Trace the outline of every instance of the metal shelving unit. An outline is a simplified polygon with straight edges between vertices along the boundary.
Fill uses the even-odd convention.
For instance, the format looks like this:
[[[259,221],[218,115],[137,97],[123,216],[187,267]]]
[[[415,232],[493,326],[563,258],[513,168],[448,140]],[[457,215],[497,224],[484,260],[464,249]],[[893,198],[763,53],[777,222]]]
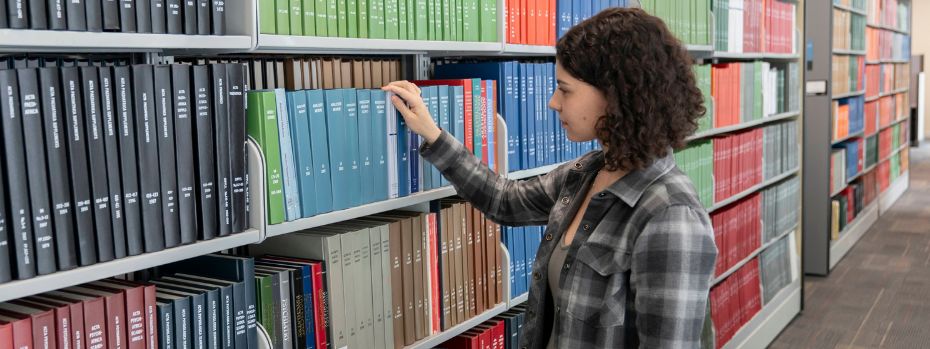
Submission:
[[[798,111],[776,114],[756,120],[735,125],[715,128],[694,134],[686,139],[688,141],[692,141],[724,134],[728,134],[747,129],[755,128],[757,126],[768,124],[790,119],[796,119],[800,114],[799,110]]]
[[[800,171],[800,166],[764,181],[749,188],[737,194],[731,196],[726,199],[715,203],[712,207],[707,210],[709,214],[749,196],[756,192],[782,181],[795,175]]]
[[[854,8],[834,3],[833,6],[834,8],[844,10],[853,13],[865,16],[867,16],[867,12],[864,10]]]
[[[859,96],[865,94],[865,90],[862,90],[858,91],[850,92],[838,94],[833,95],[832,99],[839,99],[853,97]]]
[[[712,286],[718,284],[737,271],[743,266],[759,255],[764,251],[776,243],[780,242],[784,238],[797,231],[797,224],[786,231],[780,234],[775,238],[770,241],[765,243],[745,257],[739,262],[719,276],[716,277],[712,282]]]

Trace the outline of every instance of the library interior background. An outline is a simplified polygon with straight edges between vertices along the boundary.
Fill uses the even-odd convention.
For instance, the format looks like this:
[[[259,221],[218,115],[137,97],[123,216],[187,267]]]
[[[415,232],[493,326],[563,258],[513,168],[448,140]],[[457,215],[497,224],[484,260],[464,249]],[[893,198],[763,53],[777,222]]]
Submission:
[[[422,138],[409,129],[382,86],[397,80],[414,81],[433,120],[500,178],[530,182],[600,147],[597,142],[570,142],[548,100],[556,91],[556,43],[570,28],[611,7],[638,7],[661,19],[687,52],[707,112],[674,158],[709,216],[718,253],[709,290],[703,331],[694,348],[930,348],[930,116],[926,105],[930,98],[930,20],[929,0],[0,0],[0,348],[98,348],[505,349],[527,347],[519,332],[532,312],[529,290],[549,262],[536,260],[537,249],[553,238],[544,226],[507,226],[465,200],[439,169],[419,155]]]

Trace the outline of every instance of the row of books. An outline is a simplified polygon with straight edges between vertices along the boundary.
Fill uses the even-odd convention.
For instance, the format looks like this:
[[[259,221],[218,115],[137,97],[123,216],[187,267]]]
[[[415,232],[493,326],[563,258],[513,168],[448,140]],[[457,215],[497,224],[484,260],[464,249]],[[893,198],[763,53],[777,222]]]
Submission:
[[[907,141],[907,127],[899,123],[882,131],[876,135],[872,135],[865,138],[854,138],[834,146],[831,151],[831,179],[830,184],[831,192],[838,192],[847,186],[848,179],[856,176],[866,169],[870,168],[881,160],[889,157]],[[892,179],[900,173],[900,161],[890,164],[897,170],[890,173]]]
[[[468,204],[450,200],[434,203],[430,213],[392,212],[366,217],[330,226],[274,237],[250,248],[252,253],[281,255],[320,261],[323,271],[323,286],[310,285],[326,294],[328,321],[324,319],[324,331],[318,324],[316,337],[325,334],[332,347],[400,348],[457,325],[506,301],[503,293],[501,242],[501,228]],[[288,330],[289,326],[302,320],[276,317],[266,328]],[[274,338],[287,338],[283,332]],[[304,323],[309,316],[305,311]]]
[[[866,27],[866,57],[867,61],[872,62],[882,60],[910,60],[911,44],[911,36],[893,31],[871,27]]]
[[[0,7],[0,28],[47,30],[59,30],[101,32],[118,32],[141,33],[203,35],[222,35],[226,34],[225,12],[225,2],[221,0],[153,0],[123,1],[113,0],[7,0]]]
[[[889,93],[896,90],[909,88],[909,64],[905,63],[898,64],[871,64],[865,67],[865,73],[869,78],[865,85],[866,97],[875,97],[881,94]]]
[[[328,37],[445,41],[498,42],[498,3],[494,0],[339,0],[258,0],[259,30],[260,34],[295,35]]]
[[[868,0],[865,9],[868,14],[868,19],[870,24],[877,24],[900,29],[901,30],[908,30],[910,22],[911,3],[909,1],[893,0]]]
[[[434,68],[434,77],[438,79],[460,79],[473,77],[498,81],[496,109],[502,116],[507,126],[507,162],[509,171],[528,169],[559,163],[573,159],[598,147],[596,141],[578,143],[569,141],[560,123],[556,112],[547,107],[549,99],[555,91],[555,67],[553,63],[525,63],[517,61],[506,61],[502,62],[458,63],[438,62]]]
[[[244,66],[234,64],[109,66],[100,61],[82,66],[50,60],[41,62],[45,67],[0,70],[0,87],[4,150],[4,188],[0,202],[0,230],[11,233],[0,236],[0,281],[21,279],[185,244],[244,231],[249,226],[246,201],[247,186],[245,145]]]
[[[834,141],[846,138],[850,135],[863,132],[865,128],[865,111],[870,109],[865,108],[865,97],[861,95],[854,97],[832,100],[832,140]]]
[[[863,11],[867,10],[866,9],[866,0],[832,0],[833,4],[840,5],[845,7]]]
[[[861,51],[865,51],[865,40],[866,18],[864,15],[838,8],[833,8],[833,49],[840,49]]]
[[[698,197],[705,207],[712,207],[714,203],[714,197],[715,193],[714,186],[714,146],[712,140],[702,140],[689,143],[687,147],[677,150],[674,155],[677,166],[681,170],[690,178],[697,192]]]
[[[780,64],[758,61],[747,63],[728,63],[714,64],[711,73],[711,93],[713,97],[713,103],[712,114],[714,127],[723,127],[761,119],[774,114],[800,110],[800,102],[798,74],[798,67],[796,62]]]
[[[644,10],[662,19],[674,35],[683,43],[697,45],[711,45],[712,41],[711,0],[704,0],[690,1],[683,3],[672,0],[643,0],[640,4]]]
[[[712,168],[708,169],[714,178],[714,201],[719,202],[748,189],[766,180],[777,176],[797,167],[799,163],[797,128],[797,121],[789,121],[713,139]]]
[[[512,308],[498,316],[475,327],[471,330],[465,332],[443,343],[436,347],[438,349],[514,349],[521,348],[519,334],[524,322],[526,314],[526,306],[521,304]]]
[[[857,218],[863,209],[868,206],[876,199],[878,191],[877,181],[879,170],[866,173],[831,199],[831,239],[836,240],[840,239],[845,231],[845,228]]]
[[[713,76],[713,66],[709,64],[695,64],[691,66],[694,75],[696,84],[702,94],[705,110],[705,114],[697,120],[698,126],[696,133],[698,133],[712,129],[715,123],[714,119],[715,111],[714,98],[712,94],[714,81]]]
[[[908,142],[907,125],[900,123],[885,129],[879,132],[878,137],[879,157],[884,158],[892,155],[892,153]]]
[[[542,238],[545,233],[545,227],[541,226],[511,227],[503,226],[501,236],[502,242],[507,250],[510,257],[510,297],[514,298],[527,293],[531,284],[532,268],[534,264],[536,253],[542,241]]]
[[[715,20],[715,35],[714,42],[715,50],[727,52],[757,52],[791,54],[796,52],[796,4],[790,1],[776,0],[771,1],[755,0],[714,0],[713,9]]]
[[[884,127],[889,125],[893,122],[905,118],[909,115],[909,106],[906,93],[901,93],[893,95],[887,96],[864,103],[864,123],[865,136],[873,135],[879,127]]]
[[[288,90],[349,88],[366,89],[375,89],[401,79],[401,68],[399,59],[327,57],[264,56],[266,57],[247,57],[230,59],[230,62],[246,64],[249,68],[249,74],[248,81],[252,90],[275,89],[282,88]],[[194,62],[202,61],[194,58]]]
[[[763,223],[762,230],[762,243],[768,243],[798,224],[800,213],[798,203],[800,200],[800,181],[799,177],[792,177],[783,182],[762,191],[762,203],[763,207],[762,218]]]
[[[505,25],[504,32],[506,42],[512,44],[554,46],[557,39],[572,26],[594,15],[607,6],[618,6],[625,0],[589,0],[572,2],[561,0],[529,1],[511,0],[503,0]]]
[[[851,93],[858,92],[864,89],[867,82],[872,80],[866,78],[864,74],[866,71],[865,57],[856,55],[833,55],[831,69],[831,90],[835,94]]]

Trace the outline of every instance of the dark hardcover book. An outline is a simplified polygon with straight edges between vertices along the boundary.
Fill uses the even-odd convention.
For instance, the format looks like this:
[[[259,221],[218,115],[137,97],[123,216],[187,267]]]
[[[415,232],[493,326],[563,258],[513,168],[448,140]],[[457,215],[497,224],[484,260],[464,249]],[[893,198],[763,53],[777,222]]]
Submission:
[[[162,212],[164,223],[165,247],[173,247],[180,245],[179,215],[177,203],[177,181],[174,126],[174,111],[172,98],[171,75],[171,67],[166,65],[155,65],[154,70],[155,104],[158,145],[158,153],[160,176]]]
[[[134,105],[136,109],[135,116],[138,162],[138,172],[140,176],[140,193],[143,231],[145,244],[145,252],[151,252],[165,249],[165,238],[162,209],[159,163],[159,155],[155,105],[156,101],[153,72],[152,65],[132,65]]]
[[[120,177],[123,196],[122,202],[123,214],[126,235],[127,255],[137,255],[143,253],[145,249],[143,234],[139,178],[138,173],[136,147],[135,116],[133,110],[133,92],[130,66],[117,66],[113,69],[113,80],[117,120],[119,148]]]
[[[8,20],[9,27],[13,29],[29,29],[29,17],[28,0],[5,0],[7,8]]]
[[[190,307],[188,317],[187,315],[190,328],[190,333],[188,336],[190,345],[189,348],[198,349],[205,349],[207,340],[206,333],[207,324],[206,321],[206,295],[203,291],[195,290],[173,285],[169,282],[155,280],[151,282],[156,285],[158,292],[188,298],[190,302]]]
[[[225,35],[226,31],[225,20],[225,0],[212,0],[212,35]]]
[[[166,14],[166,0],[150,0],[150,9],[151,23],[152,33],[161,34],[167,33],[166,22],[167,17]]]
[[[173,340],[175,344],[174,348],[192,348],[191,337],[191,297],[185,296],[163,291],[156,286],[156,298],[158,303],[167,302],[172,304],[174,322],[173,320],[174,329]]]
[[[9,28],[9,23],[7,15],[7,7],[4,3],[0,3],[0,28]]]
[[[87,31],[95,32],[99,32],[103,31],[103,23],[102,0],[83,0],[85,5]]]
[[[17,271],[17,279],[25,279],[36,275],[32,222],[33,217],[30,210],[29,201],[28,181],[25,163],[25,155],[22,120],[20,113],[17,78],[15,70],[0,70],[0,102],[0,113],[4,146],[3,157],[7,182],[5,182],[10,215],[9,219],[11,223]]]
[[[115,85],[112,71],[110,67],[100,67],[99,72],[99,91],[101,106],[101,124],[104,141],[106,170],[107,174],[107,186],[109,190],[109,201],[111,213],[111,223],[113,234],[114,256],[119,259],[127,256],[127,237],[123,207],[123,193],[121,183],[118,124],[115,100]]]
[[[17,70],[22,123],[25,143],[26,168],[28,179],[35,249],[36,267],[37,274],[42,275],[57,271],[51,215],[49,180],[46,164],[46,159],[41,110],[37,72],[35,68]]]
[[[112,220],[109,198],[109,189],[107,185],[107,169],[102,122],[99,83],[98,68],[92,66],[80,67],[83,87],[85,136],[87,146],[88,160],[92,198],[92,210],[94,214],[98,261],[102,262],[114,259]]]
[[[196,116],[194,120],[196,132],[195,134],[196,154],[197,195],[199,210],[199,227],[202,234],[200,238],[206,240],[211,239],[217,235],[217,200],[215,192],[216,188],[215,181],[216,171],[214,149],[214,123],[212,84],[210,77],[210,66],[198,65],[193,67],[193,82]]]
[[[182,34],[184,30],[183,16],[182,11],[182,0],[163,0],[165,4],[166,20],[167,24],[166,26],[168,34]]]
[[[245,66],[241,64],[227,64],[226,68],[228,91],[228,98],[229,160],[231,187],[231,233],[243,232],[247,227],[246,200],[246,193],[248,189],[246,183],[247,169],[246,138],[245,89]]]
[[[206,348],[222,348],[222,329],[221,324],[223,300],[221,286],[175,277],[164,277],[159,280],[163,282],[186,292],[199,292],[205,294],[204,317],[205,323],[204,342]]]
[[[86,10],[84,2],[85,0],[68,0],[66,9],[67,29],[71,31],[87,31]]]
[[[219,223],[218,236],[225,236],[232,233],[231,217],[232,213],[231,200],[231,194],[232,188],[230,168],[228,91],[229,85],[227,77],[226,64],[214,64],[211,66],[212,72],[214,103],[214,123],[216,170],[216,190],[218,202],[218,219]]]
[[[169,277],[164,278],[168,279],[182,281],[205,287],[219,287],[219,308],[217,313],[218,319],[218,336],[220,340],[220,344],[210,348],[219,348],[230,349],[235,347],[234,334],[235,336],[235,307],[234,303],[235,299],[234,288],[237,283],[232,281],[180,273]],[[245,289],[240,289],[241,293]]]
[[[6,183],[4,171],[0,171],[0,282],[4,282],[12,280],[12,270],[11,265],[9,236],[11,227],[10,226],[9,214],[6,209],[7,191],[3,184]]]
[[[184,18],[184,34],[193,35],[198,34],[198,14],[197,12],[198,8],[197,4],[197,0],[183,0],[183,10],[182,10]]]
[[[166,300],[158,297],[158,293],[156,293],[156,303],[158,324],[157,328],[158,336],[158,348],[176,348],[175,344],[176,336],[180,336],[174,333],[175,324],[173,304],[174,304],[173,300]]]
[[[125,32],[136,32],[137,28],[136,19],[137,21],[136,12],[136,0],[119,0],[119,7],[120,31]]]
[[[46,0],[29,0],[28,5],[29,23],[31,29],[46,30],[48,29],[48,22]],[[13,0],[13,2],[20,1],[22,0]]]
[[[197,13],[196,17],[197,21],[197,34],[202,35],[211,35],[211,4],[210,0],[196,0],[197,4]]]
[[[121,31],[120,12],[120,4],[121,0],[102,0],[102,27],[104,31]]]
[[[135,0],[136,31],[136,32],[141,33],[153,33],[153,28],[151,12],[151,0]]]
[[[193,147],[193,136],[192,105],[190,77],[190,65],[174,64],[171,68],[173,92],[175,138],[177,163],[177,207],[180,225],[180,236],[182,244],[194,242],[197,238],[197,197]]]
[[[94,212],[92,202],[84,127],[84,110],[79,67],[62,67],[60,71],[63,88],[62,92],[65,114],[65,125],[67,129],[67,148],[69,156],[73,210],[75,218],[75,223],[79,264],[83,266],[97,262],[96,248],[97,244],[94,229]]]
[[[47,0],[48,20],[48,29],[55,30],[67,30],[67,19],[65,9],[67,5],[65,4],[66,0]]]

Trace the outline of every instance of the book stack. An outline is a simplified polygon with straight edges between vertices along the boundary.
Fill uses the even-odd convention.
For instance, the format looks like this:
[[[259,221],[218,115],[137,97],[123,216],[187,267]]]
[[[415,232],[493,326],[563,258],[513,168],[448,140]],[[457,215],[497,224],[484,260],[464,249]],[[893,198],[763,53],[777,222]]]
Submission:
[[[498,42],[498,4],[492,0],[410,0],[388,1],[350,0],[331,1],[315,0],[258,0],[259,32],[265,34],[327,37],[445,41]]]
[[[531,282],[532,265],[535,261],[536,253],[542,241],[542,237],[545,232],[545,226],[508,227],[502,227],[501,241],[507,249],[510,257],[510,297],[513,298],[526,294],[529,290],[529,286]]]
[[[869,23],[880,25],[907,31],[909,27],[910,11],[910,3],[905,1],[895,0],[870,0],[868,3]]]
[[[851,55],[832,55],[832,86],[833,92],[837,94],[858,92],[864,89],[866,80],[864,77],[865,69],[865,60],[863,56]]]
[[[797,92],[799,85],[797,77],[797,62],[782,64],[757,61],[749,63],[728,63],[714,64],[711,72],[713,104],[712,113],[715,127],[723,127],[761,119],[776,114],[800,110],[799,96]]]
[[[476,348],[513,349],[520,348],[519,332],[523,325],[526,310],[524,305],[519,305],[514,307],[498,316],[475,327],[474,328],[447,341],[437,347],[443,349],[469,349]]]
[[[864,208],[874,201],[876,193],[876,173],[873,171],[864,174],[860,179],[846,187],[838,194],[831,199],[831,240],[838,240],[843,233],[845,228],[858,216]]]
[[[910,50],[910,37],[909,35],[873,27],[867,27],[866,32],[867,39],[866,56],[867,61],[892,60],[909,60]]]
[[[832,140],[836,141],[864,131],[866,127],[865,122],[865,96],[857,96],[848,98],[836,99],[832,100]]]
[[[295,307],[288,317],[272,312],[273,319],[261,314],[264,328],[274,328],[276,338],[293,338],[293,324],[315,321],[317,342],[322,335],[333,347],[400,348],[457,325],[504,302],[500,247],[501,228],[466,203],[445,200],[436,203],[430,213],[394,212],[370,216],[326,227],[279,236],[252,247],[252,252],[258,254],[276,254],[259,259],[258,266],[298,262],[311,266],[322,265],[322,285],[311,280],[309,287],[325,294],[322,324],[308,312],[305,294],[303,315],[295,318],[299,311]],[[282,304],[281,295],[265,297],[265,291],[261,291],[260,308],[271,300],[277,306]],[[261,278],[256,284],[267,289],[269,282]],[[269,292],[274,292],[273,275]],[[289,303],[296,307],[296,301],[292,299]]]
[[[865,39],[866,17],[858,13],[848,11],[844,9],[833,8],[833,48],[846,50],[865,51]]]
[[[531,45],[554,46],[557,40],[566,31],[575,24],[594,15],[607,6],[608,1],[601,1],[578,3],[554,0],[536,1],[505,0],[503,3],[505,23],[504,33],[507,43]],[[574,17],[576,9],[579,17]]]
[[[775,177],[798,166],[797,144],[796,139],[797,129],[796,120],[751,130],[719,138],[713,140],[713,160],[714,194],[715,202],[720,202],[755,185],[760,183],[764,180]]]
[[[797,253],[796,234],[791,234],[775,243],[761,253],[759,259],[759,264],[762,292],[762,300],[763,304],[767,304],[772,301],[779,292],[799,278],[799,259]]]
[[[722,348],[736,333],[742,327],[756,314],[761,310],[763,305],[759,258],[753,258],[728,277],[710,289],[710,297],[711,319],[714,325],[717,348]]]
[[[739,53],[744,52],[759,52],[788,54],[795,53],[796,41],[795,35],[796,21],[796,4],[789,1],[775,0],[771,1],[755,0],[714,0],[713,11],[716,18],[716,26],[714,42],[715,50],[719,51]]]
[[[528,169],[559,163],[573,159],[599,147],[596,141],[578,143],[569,141],[555,111],[548,108],[549,97],[555,92],[555,68],[553,63],[524,63],[516,61],[504,62],[460,63],[448,63],[440,62],[435,66],[434,75],[436,79],[457,79],[475,77],[501,82],[496,101],[496,109],[503,117],[507,126],[507,162],[509,171]],[[494,140],[489,135],[488,140]]]
[[[42,67],[0,70],[0,89],[5,102],[0,109],[2,115],[4,171],[2,201],[9,209],[0,207],[0,230],[12,232],[13,242],[7,243],[5,233],[0,244],[0,282],[40,275],[172,247],[245,231],[249,226],[245,193],[247,160],[245,151],[244,66],[233,64],[187,65],[112,65],[113,62],[86,62],[28,59],[25,65]]]
[[[734,204],[713,212],[711,217],[714,233],[714,238],[718,251],[718,257],[714,275],[718,277],[745,259],[762,246],[762,233],[763,223],[761,214],[763,210],[767,211],[770,207],[762,207],[762,195],[757,193]]]
[[[646,0],[641,2],[641,7],[646,11],[662,19],[673,34],[684,43],[698,45],[711,45],[711,22],[709,14],[711,11],[711,0],[706,0],[690,1],[683,3],[672,0]]]
[[[80,31],[202,35],[224,35],[226,31],[226,3],[222,0],[142,0],[138,1],[92,0],[46,1],[42,0],[6,0],[0,10],[0,28],[20,29]]]
[[[714,148],[711,140],[694,142],[689,143],[688,147],[676,151],[674,155],[678,167],[690,178],[696,189],[699,199],[705,207],[712,207],[714,203],[714,179],[713,175],[714,157]]]

